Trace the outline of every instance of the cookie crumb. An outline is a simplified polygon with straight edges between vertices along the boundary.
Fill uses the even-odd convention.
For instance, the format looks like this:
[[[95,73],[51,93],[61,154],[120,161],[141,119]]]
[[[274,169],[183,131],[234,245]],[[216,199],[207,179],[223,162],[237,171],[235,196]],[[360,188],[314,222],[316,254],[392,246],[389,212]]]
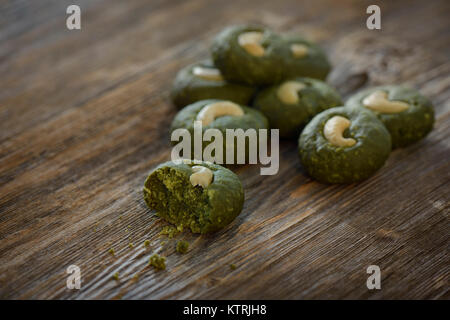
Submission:
[[[152,255],[149,260],[149,265],[153,266],[155,269],[160,270],[165,270],[166,266],[165,264],[166,258],[166,257],[160,255],[155,253],[155,254]]]
[[[188,251],[189,247],[189,243],[187,241],[181,240],[179,242],[178,240],[176,247],[176,251],[182,254],[186,253]]]
[[[159,234],[162,235],[166,235],[171,239],[177,234],[181,231],[182,231],[182,228],[178,228],[171,226],[164,226],[162,230]]]

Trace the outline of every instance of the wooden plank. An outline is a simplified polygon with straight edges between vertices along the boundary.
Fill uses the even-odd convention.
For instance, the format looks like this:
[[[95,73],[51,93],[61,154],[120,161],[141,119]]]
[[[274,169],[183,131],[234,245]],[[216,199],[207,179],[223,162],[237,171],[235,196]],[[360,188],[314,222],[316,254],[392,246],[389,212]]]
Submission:
[[[191,1],[79,1],[83,14],[83,31],[68,31],[65,27],[65,8],[70,1],[7,1],[0,20],[0,123],[0,298],[150,298],[154,299],[199,298],[209,299],[282,298],[448,298],[449,255],[449,158],[450,44],[447,1],[382,2],[382,31],[370,31],[365,28],[365,9],[369,3],[358,1],[256,1],[234,2],[201,0]],[[306,175],[298,161],[295,141],[282,141],[280,148],[280,173],[275,176],[259,176],[259,166],[233,167],[243,182],[246,194],[244,210],[234,223],[214,235],[198,236],[185,232],[170,240],[157,235],[165,223],[154,217],[142,201],[141,188],[148,171],[158,163],[169,159],[170,149],[168,127],[176,111],[167,98],[174,75],[182,66],[207,56],[211,37],[226,25],[248,21],[267,24],[277,30],[301,32],[319,42],[327,51],[334,65],[329,81],[346,97],[360,88],[384,83],[406,83],[419,89],[433,100],[437,117],[435,129],[426,139],[408,148],[394,151],[385,167],[372,178],[362,183],[348,186],[327,186],[315,182]],[[370,291],[366,288],[366,267],[371,264],[380,265],[382,272],[382,290]],[[82,269],[82,289],[74,292],[66,288],[66,267],[77,264]],[[157,273],[146,265],[150,254],[158,250],[168,258],[168,269]],[[192,249],[185,255],[176,254],[174,247],[177,239],[187,239]],[[120,281],[110,280],[114,272],[120,272]],[[151,249],[142,247],[145,239],[151,240]],[[234,272],[229,269],[230,263],[238,265]],[[115,257],[107,252],[114,247]],[[416,21],[428,21],[426,27]]]

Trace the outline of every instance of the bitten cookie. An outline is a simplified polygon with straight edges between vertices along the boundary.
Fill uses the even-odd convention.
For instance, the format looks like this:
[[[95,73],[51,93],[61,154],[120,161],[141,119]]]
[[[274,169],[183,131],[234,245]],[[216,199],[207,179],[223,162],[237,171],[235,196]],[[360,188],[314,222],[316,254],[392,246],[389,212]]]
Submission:
[[[151,171],[145,182],[143,190],[145,202],[160,217],[175,225],[180,229],[185,227],[196,233],[207,233],[217,231],[230,223],[238,216],[242,209],[244,201],[244,193],[242,185],[238,177],[231,171],[219,165],[200,161],[181,160],[177,163],[169,161],[160,165]]]

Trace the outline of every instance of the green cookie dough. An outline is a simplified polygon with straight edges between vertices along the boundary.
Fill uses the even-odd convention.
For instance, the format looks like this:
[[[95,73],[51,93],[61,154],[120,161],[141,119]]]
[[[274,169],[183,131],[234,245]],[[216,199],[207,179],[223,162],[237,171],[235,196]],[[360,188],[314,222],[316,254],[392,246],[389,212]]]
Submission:
[[[190,65],[180,70],[175,79],[173,85],[171,92],[171,98],[174,103],[179,109],[194,102],[207,99],[217,99],[230,100],[239,104],[247,105],[255,92],[255,88],[248,86],[232,83],[225,81],[217,68],[216,69],[210,60],[206,60]]]
[[[342,105],[342,101],[340,95],[332,88],[322,81],[310,78],[293,78],[282,83],[265,89],[258,93],[254,100],[253,107],[261,112],[269,119],[270,127],[279,129],[280,137],[290,138],[294,137],[298,137],[303,127],[318,113],[326,109]]]
[[[268,121],[262,113],[250,107],[239,105],[242,109],[244,114],[241,116],[222,116],[218,117],[208,125],[201,124],[203,133],[208,129],[214,128],[220,130],[223,136],[223,159],[225,164],[226,156],[226,143],[230,144],[226,138],[226,129],[242,129],[245,131],[248,129],[254,129],[258,131],[260,129],[269,129]],[[225,101],[226,100],[211,99],[209,100],[203,100],[187,106],[177,113],[171,125],[171,132],[180,128],[185,128],[191,133],[191,137],[194,137],[194,124],[200,111],[207,105],[217,102]],[[238,152],[237,151],[237,138],[234,138],[234,155],[235,163],[237,163]],[[245,146],[245,158],[247,161],[249,154],[249,145],[247,140]],[[191,138],[191,143],[192,147],[191,158],[194,158],[194,147],[193,138]],[[203,141],[202,152],[211,142],[209,141]],[[173,144],[177,144],[179,142],[174,141]]]
[[[369,177],[382,167],[388,157],[391,150],[391,137],[382,122],[371,112],[360,108],[336,107],[322,112],[314,117],[311,122],[307,124],[299,138],[299,155],[303,166],[311,177],[323,183],[350,183],[360,181]],[[328,126],[333,120],[338,118],[343,121],[349,121],[348,125],[336,126],[332,136],[326,134]],[[343,146],[335,143],[335,139],[343,140],[349,145]]]
[[[283,42],[285,50],[284,54],[284,62],[285,68],[284,78],[301,77],[307,77],[325,80],[331,69],[331,67],[325,54],[318,46],[308,41],[301,37],[293,35],[283,35]]]
[[[156,211],[157,215],[180,228],[187,227],[194,233],[207,233],[217,231],[230,223],[238,216],[242,209],[244,200],[244,193],[242,185],[238,177],[231,171],[219,165],[199,161],[181,160],[176,163],[171,161],[161,164],[150,173],[145,182],[143,191],[145,201],[150,208]],[[212,173],[212,180],[209,185],[204,187],[200,185],[193,186],[191,175],[196,174],[194,166],[208,168]]]
[[[374,112],[387,128],[391,135],[393,148],[404,147],[409,145],[423,138],[432,130],[434,121],[434,112],[432,102],[415,90],[406,87],[398,86],[380,86],[361,91],[349,98],[346,105],[367,108]],[[366,98],[375,92],[387,94],[388,103],[393,101],[393,108],[381,102],[383,108],[381,110],[378,102],[373,103],[365,102]],[[403,109],[401,104],[406,105]]]
[[[221,71],[225,79],[229,81],[251,85],[265,85],[275,83],[281,81],[284,77],[282,64],[283,62],[283,53],[282,38],[268,29],[260,26],[242,25],[228,27],[216,36],[211,47],[211,52],[214,63]],[[254,56],[244,49],[239,43],[239,36],[248,32],[258,32],[262,33],[262,37],[259,43],[264,49],[264,55],[260,56]]]

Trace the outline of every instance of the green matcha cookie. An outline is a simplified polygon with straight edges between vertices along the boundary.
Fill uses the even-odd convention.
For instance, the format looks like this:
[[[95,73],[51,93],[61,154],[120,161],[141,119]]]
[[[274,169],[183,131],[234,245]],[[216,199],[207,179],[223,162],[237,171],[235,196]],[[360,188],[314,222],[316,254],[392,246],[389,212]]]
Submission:
[[[282,83],[265,89],[258,93],[253,102],[253,107],[262,112],[269,120],[270,128],[278,128],[281,137],[298,137],[302,129],[312,118],[316,114],[326,109],[342,105],[341,97],[335,90],[325,83],[319,80],[308,78],[293,78]]]
[[[364,107],[374,112],[387,128],[391,135],[392,139],[393,148],[402,147],[409,145],[423,138],[432,130],[434,121],[434,112],[432,104],[428,99],[415,90],[400,86],[381,86],[364,90],[354,95],[347,100],[347,105],[351,106]]]
[[[297,36],[285,35],[277,35],[267,28],[256,26],[246,25],[242,26],[233,26],[226,29],[215,38],[211,50],[214,63],[221,71],[225,79],[234,82],[252,85],[267,85],[281,82],[283,79],[302,76],[325,79],[330,70],[330,66],[324,53],[315,45]]]
[[[171,97],[174,104],[179,108],[200,100],[211,99],[217,99],[230,100],[239,104],[247,105],[255,91],[253,87],[228,82],[224,80],[219,70],[215,68],[211,61],[205,60],[186,67],[178,72],[171,91]]]
[[[330,71],[331,67],[325,54],[318,46],[298,36],[292,35],[283,35],[283,44],[284,50],[283,54],[284,58],[284,78],[301,77],[307,77],[325,80]]]
[[[259,129],[269,129],[267,118],[260,112],[251,108],[234,103],[230,101],[214,99],[203,100],[187,106],[177,113],[173,121],[171,127],[171,132],[177,129],[184,128],[190,132],[192,137],[194,137],[194,121],[202,121],[202,129],[203,133],[208,129],[217,129],[222,133],[223,139],[223,163],[225,163],[226,155],[226,145],[232,143],[232,141],[227,141],[226,136],[226,129],[241,129],[245,131],[248,129],[255,129],[257,134]],[[234,137],[234,155],[235,163],[237,163],[238,150],[237,149],[237,138]],[[249,146],[247,142],[245,144],[245,153],[244,158],[248,159]],[[203,141],[202,151],[212,142],[209,141]],[[194,144],[192,141],[192,151],[191,158],[194,158]],[[175,144],[179,142],[172,142]]]
[[[302,164],[310,176],[321,182],[328,183],[348,183],[360,181],[369,177],[382,167],[388,157],[391,150],[391,139],[389,133],[383,124],[372,112],[360,108],[336,107],[322,112],[314,117],[306,126],[299,138],[299,153]]]
[[[263,85],[275,83],[281,81],[284,77],[282,64],[283,62],[283,49],[281,36],[280,37],[265,27],[244,25],[245,26],[235,26],[229,27],[216,36],[213,42],[211,50],[212,56],[214,63],[221,71],[225,79],[232,82],[242,83],[250,85]]]
[[[148,206],[155,211],[158,216],[175,225],[180,229],[187,227],[194,233],[204,233],[213,232],[222,228],[229,224],[238,216],[242,209],[244,200],[244,193],[242,185],[238,177],[231,171],[219,165],[200,161],[180,160],[179,163],[167,162],[160,165],[150,173],[145,182],[143,191],[145,200]]]

